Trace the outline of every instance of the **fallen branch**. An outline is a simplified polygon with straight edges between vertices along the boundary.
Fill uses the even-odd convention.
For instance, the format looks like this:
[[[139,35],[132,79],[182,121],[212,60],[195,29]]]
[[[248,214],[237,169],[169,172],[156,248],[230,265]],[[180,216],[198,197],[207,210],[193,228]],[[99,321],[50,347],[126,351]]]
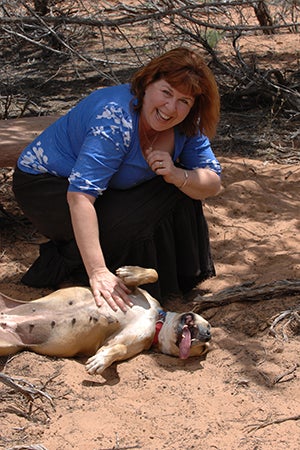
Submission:
[[[246,283],[238,286],[227,288],[215,294],[202,296],[198,294],[193,301],[194,305],[194,311],[197,313],[212,307],[217,307],[227,305],[236,302],[255,301],[268,300],[284,296],[292,296],[299,295],[300,291],[300,280],[279,280],[274,282],[256,286],[252,283]]]
[[[31,402],[37,397],[41,398],[43,397],[50,401],[50,402],[53,407],[53,401],[50,395],[38,389],[32,384],[23,379],[19,379],[11,377],[3,373],[0,373],[0,381],[8,386],[12,388],[17,392],[20,393],[27,398]]]
[[[283,320],[287,321],[282,327],[282,337],[284,341],[288,341],[288,337],[286,331],[285,333],[286,328],[292,324],[297,324],[300,329],[300,305],[299,305],[294,308],[284,311],[278,314],[273,321],[270,327],[270,332],[274,337],[279,338],[278,334],[275,329],[279,322],[283,321]]]
[[[43,407],[35,404],[35,400],[38,399],[42,401],[45,399],[49,401],[53,409],[54,409],[53,399],[50,395],[42,390],[37,388],[31,383],[19,378],[14,378],[0,372],[0,381],[9,387],[22,396],[26,399],[29,406],[28,413],[18,407],[12,406],[5,407],[7,412],[12,412],[18,415],[26,418],[31,419],[33,415],[33,407],[35,407],[35,411],[40,410],[49,420],[49,416],[47,412]],[[22,402],[22,409],[24,405],[24,402]]]
[[[272,420],[266,420],[264,421],[260,424],[255,424],[249,425],[245,428],[248,428],[247,432],[249,433],[274,424],[278,424],[291,420],[299,420],[300,418],[300,414],[298,414],[298,415],[280,418]]]
[[[258,372],[264,379],[268,388],[273,388],[277,383],[282,382],[288,382],[293,380],[296,376],[296,371],[299,367],[299,365],[295,364],[292,368],[272,378],[270,378],[267,374],[260,370],[258,370]],[[290,376],[288,375],[292,375],[289,378],[285,379],[284,378]]]
[[[297,363],[295,366],[281,374],[276,376],[273,381],[273,385],[274,385],[280,382],[286,377],[289,375],[293,375],[293,379],[295,377],[295,373],[298,367],[299,367]]]
[[[47,448],[40,444],[35,444],[37,445],[20,445],[8,448],[7,450],[47,450]]]

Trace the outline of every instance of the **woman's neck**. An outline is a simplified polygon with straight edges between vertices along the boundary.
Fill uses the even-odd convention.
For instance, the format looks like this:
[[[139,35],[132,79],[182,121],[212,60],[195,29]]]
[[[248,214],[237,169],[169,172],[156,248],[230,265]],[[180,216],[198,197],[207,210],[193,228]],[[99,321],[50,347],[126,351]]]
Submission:
[[[160,131],[155,130],[149,126],[149,125],[141,113],[140,117],[139,126],[139,133],[140,143],[143,150],[149,149],[153,150],[152,149],[155,143],[159,137],[161,133]]]

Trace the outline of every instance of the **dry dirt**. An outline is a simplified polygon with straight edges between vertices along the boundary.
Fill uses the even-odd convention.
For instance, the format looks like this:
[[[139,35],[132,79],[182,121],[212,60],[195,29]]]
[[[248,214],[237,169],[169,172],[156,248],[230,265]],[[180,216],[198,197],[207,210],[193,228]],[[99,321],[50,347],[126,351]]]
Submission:
[[[203,360],[191,359],[185,361],[152,352],[145,353],[110,368],[101,376],[90,376],[85,372],[84,359],[55,359],[24,352],[14,357],[0,359],[0,372],[29,383],[39,390],[31,401],[0,382],[0,449],[90,450],[137,449],[150,450],[169,449],[268,450],[298,450],[300,446],[300,377],[299,356],[300,352],[299,295],[268,295],[249,302],[242,301],[245,288],[287,279],[299,281],[299,201],[300,165],[276,163],[270,153],[250,158],[233,153],[241,144],[241,137],[254,136],[253,129],[259,130],[261,110],[244,115],[243,123],[235,117],[224,114],[222,139],[216,140],[216,154],[224,146],[232,146],[232,154],[219,157],[223,166],[223,192],[205,203],[204,209],[209,225],[217,276],[205,282],[188,297],[186,303],[175,301],[170,308],[180,311],[200,307],[197,298],[241,285],[241,302],[203,309],[203,316],[209,320],[213,328],[212,349]],[[11,297],[28,300],[47,294],[49,290],[28,288],[20,283],[21,276],[37,256],[40,238],[18,211],[10,191],[11,171],[0,169],[1,185],[1,204],[10,215],[1,215],[0,290]],[[285,136],[279,138],[279,129],[273,128],[264,134],[264,140],[276,144],[282,157],[282,148],[288,146],[299,152]],[[289,309],[291,313],[277,322],[274,335],[270,329],[276,317]],[[260,143],[253,140],[245,143],[249,151]],[[298,133],[295,127],[289,134]]]
[[[202,313],[213,325],[213,345],[205,360],[192,359],[185,361],[150,352],[113,366],[102,376],[90,376],[85,372],[84,359],[55,359],[24,352],[12,358],[2,358],[1,371],[8,375],[25,380],[49,395],[54,405],[45,397],[29,402],[7,386],[0,384],[1,448],[15,448],[19,445],[41,444],[49,450],[87,449],[221,449],[298,449],[300,432],[299,321],[289,316],[279,322],[275,329],[277,336],[270,334],[270,326],[275,317],[284,311],[299,307],[299,296],[283,296],[254,302],[239,302],[220,307],[208,308]],[[174,309],[181,310],[197,307],[197,294],[218,292],[223,289],[249,282],[260,285],[278,280],[299,279],[299,199],[296,195],[299,190],[300,167],[237,157],[222,157],[224,190],[219,196],[206,202],[205,211],[209,224],[217,277],[205,282],[193,293],[188,304],[175,303]],[[37,255],[39,238],[27,223],[20,218],[21,223],[14,223],[1,229],[1,291],[16,298],[29,299],[46,294],[47,290],[31,289],[20,284],[20,276]],[[7,204],[13,208],[13,198]]]

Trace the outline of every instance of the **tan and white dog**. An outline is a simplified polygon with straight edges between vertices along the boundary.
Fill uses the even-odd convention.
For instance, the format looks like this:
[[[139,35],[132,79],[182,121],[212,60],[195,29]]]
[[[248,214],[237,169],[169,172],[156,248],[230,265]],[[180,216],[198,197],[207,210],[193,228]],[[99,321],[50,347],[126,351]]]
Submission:
[[[133,304],[125,313],[120,310],[114,312],[107,304],[97,307],[90,289],[86,287],[72,287],[59,290],[39,299],[27,302],[15,300],[0,293],[0,355],[9,355],[25,349],[44,355],[63,357],[71,357],[77,355],[91,356],[86,363],[86,368],[89,374],[101,373],[115,361],[125,360],[149,348],[154,344],[160,352],[185,359],[190,356],[200,356],[207,352],[210,338],[210,326],[204,318],[192,312],[182,313],[164,312],[158,302],[146,291],[136,286],[157,281],[157,274],[155,270],[131,266],[126,266],[117,270],[117,274],[132,291],[130,295]]]

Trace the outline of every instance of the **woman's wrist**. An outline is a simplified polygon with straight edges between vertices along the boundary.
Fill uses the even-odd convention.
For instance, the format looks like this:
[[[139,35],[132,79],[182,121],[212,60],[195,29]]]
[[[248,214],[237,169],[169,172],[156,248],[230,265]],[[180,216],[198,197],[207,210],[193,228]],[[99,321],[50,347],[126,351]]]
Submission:
[[[184,188],[187,184],[189,176],[189,172],[187,170],[183,169],[183,172],[184,178],[181,184],[176,186],[178,187],[176,188],[180,189]]]

